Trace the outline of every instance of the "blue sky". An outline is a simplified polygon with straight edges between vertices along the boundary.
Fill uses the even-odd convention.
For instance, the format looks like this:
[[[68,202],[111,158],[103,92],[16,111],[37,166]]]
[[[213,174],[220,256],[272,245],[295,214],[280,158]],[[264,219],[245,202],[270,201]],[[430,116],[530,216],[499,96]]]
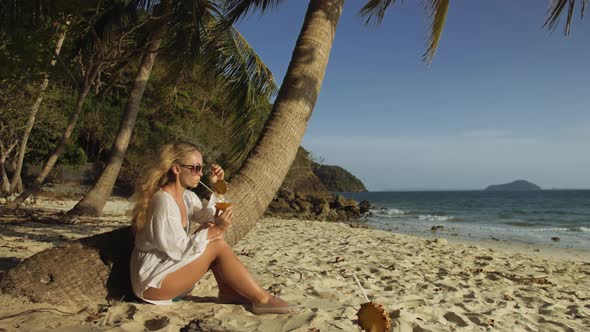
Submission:
[[[390,9],[381,25],[366,26],[357,13],[365,1],[349,1],[345,3],[322,89],[303,141],[303,146],[327,164],[336,164],[348,169],[365,183],[369,190],[406,189],[481,189],[490,184],[504,183],[517,179],[526,179],[546,188],[590,188],[590,69],[590,24],[580,20],[577,10],[570,37],[564,38],[561,25],[552,33],[542,28],[549,0],[452,1],[436,58],[429,67],[421,62],[429,23],[419,1],[400,1]],[[273,72],[278,83],[282,81],[307,8],[307,1],[291,0],[263,15],[249,15],[237,27]]]

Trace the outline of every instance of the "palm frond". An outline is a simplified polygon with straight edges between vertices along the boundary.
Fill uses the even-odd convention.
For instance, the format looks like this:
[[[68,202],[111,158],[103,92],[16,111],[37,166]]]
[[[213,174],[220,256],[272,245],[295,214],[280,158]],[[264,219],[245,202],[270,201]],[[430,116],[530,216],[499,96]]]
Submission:
[[[269,114],[263,114],[262,105],[268,105],[269,100],[278,90],[271,71],[263,62],[246,40],[236,29],[232,27],[216,37],[210,45],[205,68],[214,68],[218,75],[225,84],[227,90],[228,98],[231,102],[233,110],[228,119],[228,124],[235,133],[229,139],[231,145],[229,158],[230,166],[236,167],[249,153],[258,139],[260,120]]]
[[[180,85],[191,80],[191,75],[206,75],[214,75],[227,92],[227,99],[233,112],[229,116],[226,123],[234,133],[230,139],[230,164],[235,165],[245,158],[256,142],[261,124],[266,117],[260,105],[268,105],[269,99],[276,92],[277,87],[272,74],[242,35],[230,25],[213,2],[201,0],[184,0],[175,10],[168,25],[169,36],[159,59],[166,68],[164,76],[161,81],[162,88],[159,92],[169,106],[175,103]],[[261,4],[265,9],[267,5]]]
[[[287,0],[224,0],[225,5],[224,8],[225,12],[224,16],[227,20],[226,27],[230,27],[241,18],[247,15],[249,12],[258,10],[264,12],[270,9],[278,6]]]
[[[187,0],[176,2],[171,15],[167,23],[167,29],[169,33],[167,37],[168,41],[164,46],[161,54],[160,59],[166,68],[166,73],[162,79],[162,85],[163,89],[158,92],[169,102],[173,102],[176,98],[176,94],[179,84],[190,79],[190,76],[199,63],[203,61],[204,44],[206,39],[212,34],[219,16],[221,15],[218,7],[214,2],[206,0]]]
[[[446,19],[448,11],[449,5],[449,0],[432,0],[426,4],[426,8],[429,15],[432,19],[430,26],[430,33],[427,42],[426,50],[422,57],[422,60],[429,65],[432,61],[436,52],[442,33]]]
[[[576,3],[576,0],[552,0],[547,11],[547,17],[545,22],[543,26],[552,31],[556,28],[559,22],[560,18],[564,11],[567,5],[567,15],[566,22],[564,28],[564,35],[567,36],[570,34],[574,11]],[[581,4],[580,14],[582,19],[583,19],[586,6],[588,5],[588,0],[580,0]]]
[[[155,20],[155,14],[154,12],[157,7],[157,3],[152,0],[111,0],[111,1],[99,1],[96,8],[90,8],[85,11],[80,13],[79,17],[83,24],[79,32],[77,46],[82,49],[100,47],[100,41],[110,42],[120,39],[124,33],[125,37],[129,37],[131,33],[151,20]]]
[[[387,10],[389,6],[395,4],[397,0],[369,0],[361,9],[358,14],[362,17],[366,17],[365,24],[375,23],[379,25],[382,21]]]

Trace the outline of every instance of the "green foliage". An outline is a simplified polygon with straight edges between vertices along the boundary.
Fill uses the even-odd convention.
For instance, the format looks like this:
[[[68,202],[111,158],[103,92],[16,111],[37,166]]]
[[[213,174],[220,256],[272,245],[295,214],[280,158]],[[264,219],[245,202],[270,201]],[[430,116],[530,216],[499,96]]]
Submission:
[[[281,188],[294,192],[305,193],[311,193],[326,192],[326,189],[319,179],[312,173],[312,163],[309,152],[302,147],[299,147],[295,158],[281,186]]]
[[[131,141],[118,182],[120,193],[129,193],[134,181],[145,163],[146,155],[154,151],[164,143],[180,140],[188,141],[199,145],[206,164],[218,163],[226,167],[226,177],[231,178],[232,173],[240,166],[230,167],[229,158],[232,146],[230,140],[236,129],[228,118],[235,108],[234,104],[228,100],[227,90],[223,89],[223,84],[216,81],[215,76],[198,76],[199,71],[195,70],[188,80],[179,84],[172,103],[167,100],[162,100],[162,85],[167,83],[162,74],[161,68],[156,70],[148,85],[142,103],[142,110],[139,114]],[[256,123],[254,135],[258,136],[271,109],[270,102],[261,103],[261,112],[255,114],[259,117]]]
[[[14,84],[18,82],[37,80],[41,78],[40,74],[48,68],[49,63],[52,38],[51,37],[52,33],[46,30],[34,32],[24,30],[20,30],[11,34],[0,31],[0,64],[0,80],[5,81],[1,84]]]
[[[79,166],[83,165],[87,163],[87,157],[85,151],[81,147],[76,145],[68,144],[65,150],[61,159],[65,163],[72,165]]]
[[[53,150],[56,143],[61,137],[63,129],[67,121],[67,117],[69,112],[73,107],[75,100],[70,89],[63,89],[51,87],[46,91],[44,100],[37,115],[34,126],[29,139],[27,147],[27,154],[25,157],[25,162],[30,163],[42,163]],[[32,95],[30,100],[27,101],[27,106],[23,114],[28,117],[28,111],[37,95]]]
[[[322,165],[314,161],[311,153],[302,147],[299,147],[295,158],[281,187],[289,191],[305,193],[332,192],[343,192],[366,191],[364,184],[349,172],[338,166],[332,166]]]
[[[339,166],[327,165],[320,165],[314,162],[313,167],[313,172],[321,181],[329,191],[336,192],[349,192],[368,191],[362,182],[348,171]]]

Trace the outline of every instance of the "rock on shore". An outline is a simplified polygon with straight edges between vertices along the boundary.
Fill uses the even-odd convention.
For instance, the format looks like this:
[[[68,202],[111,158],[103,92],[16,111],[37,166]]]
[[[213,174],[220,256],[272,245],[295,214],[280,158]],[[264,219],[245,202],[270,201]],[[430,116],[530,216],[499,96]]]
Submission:
[[[364,215],[368,213],[370,209],[370,204],[367,200],[359,203],[351,199],[347,199],[341,195],[335,195],[328,193],[302,194],[283,189],[281,189],[277,194],[271,203],[266,213],[267,216],[272,216],[284,218],[292,218],[314,220],[341,221],[349,221],[359,219]]]

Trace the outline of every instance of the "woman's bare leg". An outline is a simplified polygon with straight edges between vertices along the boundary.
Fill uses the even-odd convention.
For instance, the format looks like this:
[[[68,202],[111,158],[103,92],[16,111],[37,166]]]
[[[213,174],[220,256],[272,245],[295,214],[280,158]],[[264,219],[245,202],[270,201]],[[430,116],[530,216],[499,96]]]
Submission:
[[[209,269],[212,264],[214,264],[217,272],[216,278],[219,277],[223,283],[255,304],[263,304],[268,302],[273,298],[270,294],[260,287],[227,243],[223,240],[216,240],[209,243],[206,248],[204,253],[192,262],[178,270],[167,275],[164,279],[160,288],[149,288],[143,293],[144,298],[154,300],[167,300],[179,295],[184,291],[193,286]]]
[[[218,284],[218,288],[219,290],[218,295],[218,299],[220,303],[231,304],[246,304],[250,303],[249,299],[244,296],[236,291],[231,287],[224,281],[222,276],[218,265],[214,262],[211,266],[211,269]]]

